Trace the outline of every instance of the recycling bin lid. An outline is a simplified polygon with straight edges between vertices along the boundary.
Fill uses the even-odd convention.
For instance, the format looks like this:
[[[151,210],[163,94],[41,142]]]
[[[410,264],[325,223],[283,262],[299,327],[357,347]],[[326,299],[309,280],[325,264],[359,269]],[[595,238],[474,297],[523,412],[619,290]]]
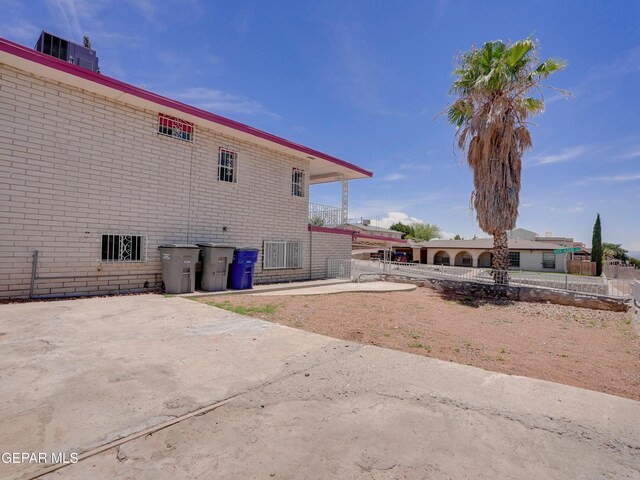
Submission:
[[[258,248],[248,247],[236,247],[235,250],[238,251],[259,251],[259,249]]]
[[[218,244],[212,243],[205,242],[201,243],[197,243],[197,246],[200,247],[206,247],[225,248],[235,248],[235,247],[231,245],[222,244]]]
[[[159,245],[158,248],[182,248],[195,249],[200,248],[196,245],[192,244],[162,244],[164,245]]]

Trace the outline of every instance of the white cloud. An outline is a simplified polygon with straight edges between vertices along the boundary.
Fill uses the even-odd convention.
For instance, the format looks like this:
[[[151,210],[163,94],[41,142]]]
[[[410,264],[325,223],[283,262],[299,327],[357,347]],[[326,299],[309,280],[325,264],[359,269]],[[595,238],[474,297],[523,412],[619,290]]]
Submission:
[[[53,11],[54,18],[62,18],[66,33],[72,37],[76,41],[81,41],[83,34],[83,30],[81,24],[81,19],[93,16],[87,10],[91,3],[84,0],[48,0],[47,2]]]
[[[530,166],[535,166],[558,163],[572,160],[584,154],[587,150],[587,146],[583,145],[579,145],[574,147],[564,148],[558,153],[546,155],[540,155],[533,157],[529,163]]]
[[[21,22],[13,22],[10,24],[6,24],[0,25],[0,36],[6,38],[16,41],[29,42],[35,44],[41,30],[30,22],[25,21]]]
[[[399,222],[405,224],[409,224],[415,222],[423,222],[419,218],[413,217],[403,212],[388,212],[385,217],[384,217],[377,222],[373,222],[378,226],[384,228],[388,228],[395,223]]]
[[[395,181],[400,180],[405,178],[407,177],[403,174],[397,173],[392,173],[381,178],[381,180],[388,181]]]
[[[188,89],[172,95],[172,97],[203,109],[211,111],[214,113],[232,113],[254,115],[265,115],[275,119],[281,118],[280,116],[270,111],[259,102],[237,95],[217,90],[198,87]]]
[[[623,154],[618,156],[619,157],[616,158],[625,160],[628,159],[636,158],[640,157],[640,147],[636,147],[635,149],[632,149]]]
[[[584,210],[582,201],[575,204],[576,205],[567,209],[567,213],[579,213],[583,211]]]
[[[620,175],[608,176],[590,177],[582,179],[575,184],[579,185],[584,185],[596,182],[612,182],[616,183],[621,182],[640,181],[640,173],[636,174]]]

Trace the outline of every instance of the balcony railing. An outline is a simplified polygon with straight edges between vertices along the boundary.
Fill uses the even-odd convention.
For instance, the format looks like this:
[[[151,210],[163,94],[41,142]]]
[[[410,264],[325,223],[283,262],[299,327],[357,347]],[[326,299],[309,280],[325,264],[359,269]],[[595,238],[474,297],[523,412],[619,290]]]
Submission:
[[[309,203],[309,221],[312,225],[332,227],[341,225],[341,208],[312,203]]]

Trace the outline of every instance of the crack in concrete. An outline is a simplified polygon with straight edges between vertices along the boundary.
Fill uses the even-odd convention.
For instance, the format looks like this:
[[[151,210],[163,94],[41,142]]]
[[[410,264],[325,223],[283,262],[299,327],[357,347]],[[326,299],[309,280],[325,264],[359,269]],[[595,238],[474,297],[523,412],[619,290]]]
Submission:
[[[281,382],[291,377],[305,373],[317,367],[324,366],[340,360],[344,357],[358,352],[365,346],[356,344],[351,344],[354,348],[327,360],[318,362],[306,367],[267,381],[221,400],[214,403],[203,406],[180,416],[168,415],[174,419],[140,431],[134,432],[126,436],[112,440],[111,442],[98,446],[89,450],[85,449],[77,449],[78,457],[78,463],[91,457],[119,447],[124,444],[135,440],[142,437],[149,437],[156,433],[195,417],[203,416],[223,406],[231,401],[274,384]],[[36,473],[23,473],[16,477],[22,480],[33,480],[75,464],[58,464],[46,468]],[[322,349],[326,350],[326,346]]]

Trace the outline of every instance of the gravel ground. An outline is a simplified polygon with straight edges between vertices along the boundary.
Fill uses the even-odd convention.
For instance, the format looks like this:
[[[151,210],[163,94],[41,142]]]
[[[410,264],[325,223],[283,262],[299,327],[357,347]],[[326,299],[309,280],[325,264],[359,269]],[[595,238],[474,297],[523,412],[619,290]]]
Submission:
[[[419,288],[412,292],[374,293],[351,293],[315,296],[260,297],[249,295],[226,296],[212,300],[204,298],[199,301],[223,307],[285,325],[338,338],[395,349],[504,373],[537,378],[640,400],[640,338],[633,331],[630,313],[619,313],[556,305],[518,302],[488,302],[467,298],[443,297],[432,289]]]

